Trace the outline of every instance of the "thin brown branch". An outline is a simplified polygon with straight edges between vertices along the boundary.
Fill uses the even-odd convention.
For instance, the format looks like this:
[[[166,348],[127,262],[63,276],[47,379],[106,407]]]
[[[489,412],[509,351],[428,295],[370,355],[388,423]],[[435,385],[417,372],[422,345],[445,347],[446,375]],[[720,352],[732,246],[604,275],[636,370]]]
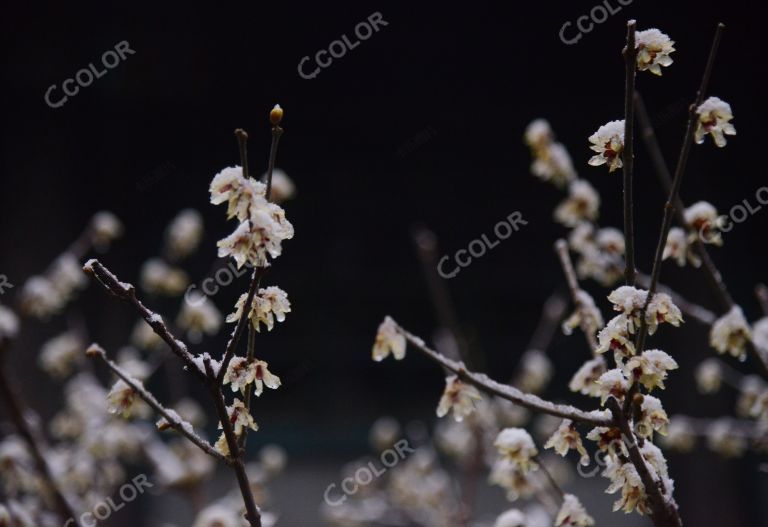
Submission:
[[[623,170],[623,199],[625,250],[625,280],[627,285],[634,286],[635,282],[634,217],[633,206],[633,187],[634,153],[633,139],[634,129],[634,102],[637,51],[635,42],[636,26],[636,20],[628,20],[627,27],[626,46],[623,51],[625,62],[625,120],[624,147],[622,152]]]
[[[635,467],[642,481],[650,503],[651,511],[651,517],[656,527],[682,527],[682,522],[673,499],[667,500],[662,493],[656,480],[651,473],[639,449],[635,435],[625,414],[622,410],[620,403],[611,396],[606,404],[611,411],[624,437],[630,460]]]
[[[715,322],[718,317],[711,311],[700,305],[690,301],[666,285],[659,283],[657,286],[657,291],[669,295],[675,305],[689,318],[707,326],[711,326]],[[650,284],[650,276],[646,275],[642,273],[638,273],[637,277],[637,281],[640,286],[644,288],[648,288]]]
[[[6,372],[2,357],[0,357],[0,397],[5,403],[9,417],[13,423],[18,433],[25,442],[34,462],[38,474],[43,484],[52,497],[56,511],[60,517],[61,521],[70,523],[76,527],[80,524],[72,508],[55,481],[51,470],[42,452],[41,441],[24,416],[23,406],[17,394],[10,384],[10,379]],[[5,346],[0,342],[0,348]],[[0,356],[4,351],[0,349]]]
[[[190,441],[207,454],[227,464],[231,464],[230,460],[219,453],[205,440],[194,432],[190,424],[180,420],[178,414],[166,408],[140,383],[107,357],[104,348],[94,343],[88,348],[87,353],[90,358],[99,359],[118,377],[124,381],[128,386],[158,414],[166,420],[168,425]]]
[[[193,373],[200,379],[205,379],[205,375],[193,361],[193,357],[184,343],[173,335],[163,321],[162,317],[145,306],[136,296],[135,288],[132,284],[121,282],[116,276],[97,260],[93,259],[86,263],[83,269],[87,273],[95,277],[102,286],[119,299],[132,305],[138,311],[140,315],[153,330],[170,348],[175,355],[182,360],[187,370]]]
[[[414,347],[441,366],[457,375],[458,377],[485,392],[510,401],[531,410],[595,426],[609,426],[613,425],[613,420],[607,417],[601,411],[587,412],[572,406],[552,403],[532,394],[525,393],[513,387],[499,383],[491,379],[487,375],[468,371],[463,363],[452,360],[429,348],[424,344],[423,340],[397,325],[397,329]]]
[[[579,285],[578,281],[569,252],[567,241],[560,239],[555,242],[555,249],[566,277],[572,300],[580,316],[580,326],[592,354],[596,356],[597,352],[598,344],[597,340],[592,328],[589,327],[587,310],[582,301],[579,294],[582,290]]]

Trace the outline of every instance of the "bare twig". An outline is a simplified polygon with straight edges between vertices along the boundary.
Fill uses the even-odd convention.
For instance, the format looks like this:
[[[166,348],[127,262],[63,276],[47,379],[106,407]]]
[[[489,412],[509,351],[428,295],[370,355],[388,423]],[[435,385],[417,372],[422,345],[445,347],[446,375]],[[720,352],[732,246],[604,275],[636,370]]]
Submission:
[[[711,326],[715,322],[718,317],[711,311],[700,305],[690,301],[682,296],[678,293],[660,282],[657,286],[657,291],[669,295],[675,305],[680,308],[681,312],[691,319],[707,326]],[[638,272],[637,281],[640,286],[644,288],[648,288],[650,284],[650,276]]]
[[[462,363],[449,359],[438,352],[427,347],[422,340],[397,325],[397,330],[418,350],[446,369],[452,372],[465,381],[485,392],[513,402],[528,409],[595,426],[609,426],[613,425],[613,420],[605,416],[603,412],[587,412],[572,406],[552,403],[534,395],[525,393],[513,387],[499,383],[491,379],[487,375],[468,371]]]
[[[180,420],[177,413],[167,410],[142,384],[132,377],[115,363],[107,358],[105,350],[97,344],[92,344],[87,351],[87,355],[92,358],[101,360],[115,375],[121,379],[143,400],[167,421],[168,425],[185,437],[203,451],[218,460],[231,465],[231,461],[219,453],[205,440],[195,433],[190,424]]]
[[[16,393],[10,384],[10,379],[5,370],[5,365],[0,355],[0,398],[4,401],[7,408],[8,414],[18,433],[25,442],[34,461],[35,467],[41,480],[53,499],[55,507],[62,521],[78,527],[80,524],[72,508],[55,481],[50,468],[42,452],[39,439],[25,418],[23,406]],[[0,348],[4,347],[4,343],[0,342]],[[4,350],[0,349],[1,356]]]
[[[163,321],[161,316],[155,313],[144,305],[137,297],[135,293],[135,288],[132,284],[121,282],[116,276],[97,260],[93,259],[86,263],[83,269],[87,273],[93,275],[102,286],[119,299],[133,305],[141,316],[154,331],[169,346],[171,350],[185,365],[187,370],[193,372],[199,379],[205,379],[205,375],[193,361],[193,357],[185,344],[173,335]]]
[[[565,240],[560,239],[555,242],[555,248],[566,278],[573,302],[580,315],[580,327],[587,341],[589,348],[593,355],[597,354],[598,343],[592,328],[589,327],[586,306],[584,306],[579,294],[582,290],[579,286],[577,277],[569,254],[568,245]]]
[[[623,168],[624,226],[625,248],[625,280],[627,285],[634,286],[635,282],[635,266],[633,204],[633,181],[634,159],[633,141],[634,125],[634,108],[633,99],[635,91],[635,84],[637,51],[635,42],[636,20],[628,20],[627,27],[626,46],[623,51],[625,62],[625,120],[624,147],[622,153]]]

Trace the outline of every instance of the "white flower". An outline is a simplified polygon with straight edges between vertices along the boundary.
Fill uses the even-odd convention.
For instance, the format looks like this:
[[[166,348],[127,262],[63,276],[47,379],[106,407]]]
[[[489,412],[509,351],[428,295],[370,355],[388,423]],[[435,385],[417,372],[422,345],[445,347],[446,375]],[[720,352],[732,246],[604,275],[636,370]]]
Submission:
[[[170,257],[176,260],[185,258],[195,251],[199,246],[203,233],[203,220],[201,214],[197,211],[193,209],[184,209],[176,216],[168,226],[165,232],[165,237],[166,249]]]
[[[255,374],[255,378],[254,382],[255,386],[255,395],[260,396],[263,392],[264,386],[265,386],[271,389],[276,389],[281,386],[280,378],[269,371],[267,362],[261,360],[257,360],[253,363]]]
[[[218,332],[222,322],[222,318],[221,314],[214,304],[207,297],[196,292],[192,292],[185,301],[175,323],[182,329],[185,330],[187,336],[190,341],[196,343],[200,341],[203,334],[209,335],[214,335]]]
[[[272,175],[271,190],[270,201],[279,204],[295,196],[296,190],[294,183],[284,171],[279,169],[274,169]],[[266,172],[261,178],[266,181]]]
[[[438,417],[444,417],[451,410],[453,410],[453,416],[456,421],[461,421],[475,410],[475,402],[482,399],[480,394],[474,386],[462,382],[455,374],[446,378],[446,386],[443,394],[439,402],[438,407],[436,412]]]
[[[566,456],[570,449],[575,449],[581,456],[581,463],[586,466],[589,462],[589,457],[587,452],[583,445],[580,434],[576,429],[575,423],[568,419],[564,419],[560,425],[544,446],[545,450],[551,448],[562,457]]]
[[[728,353],[742,360],[746,357],[746,352],[745,348],[747,343],[751,338],[751,331],[740,307],[734,305],[729,312],[715,321],[710,330],[710,345],[721,354]]]
[[[91,241],[98,251],[103,252],[107,250],[112,242],[120,237],[123,232],[123,226],[119,219],[112,213],[108,211],[100,211],[93,216],[90,223],[90,233]]]
[[[290,303],[287,296],[287,293],[277,286],[271,286],[266,288],[260,288],[254,297],[251,309],[248,315],[249,319],[256,330],[260,331],[261,324],[266,325],[268,332],[273,329],[275,321],[280,322],[284,322],[286,313],[291,312]],[[248,294],[243,293],[236,303],[236,310],[227,317],[226,321],[231,323],[240,320]]]
[[[636,350],[631,338],[629,329],[631,325],[626,315],[622,314],[611,319],[605,327],[598,334],[598,347],[596,351],[599,353],[604,353],[610,350],[618,357],[629,357],[634,355]]]
[[[654,431],[658,432],[662,435],[666,435],[669,419],[658,398],[648,395],[644,395],[640,410],[640,415],[635,424],[635,429],[638,435],[644,438],[651,438]]]
[[[253,213],[255,209],[260,208],[266,205],[265,193],[267,188],[264,184],[249,177],[243,177],[242,167],[229,167],[218,173],[213,179],[210,185],[211,203],[218,204],[228,201],[227,215],[229,219],[236,218],[242,222],[248,219]]]
[[[239,269],[247,262],[254,266],[263,267],[268,264],[267,255],[274,259],[282,254],[282,241],[292,238],[294,233],[293,226],[288,222],[282,209],[276,204],[264,202],[263,206],[250,209],[250,219],[241,222],[232,234],[217,242],[219,258],[230,256],[234,258]]]
[[[597,381],[600,388],[601,405],[605,403],[609,397],[614,397],[617,401],[621,401],[626,394],[629,387],[629,384],[623,373],[620,369],[616,368],[603,373]]]
[[[46,342],[43,346],[39,357],[39,361],[42,368],[50,375],[57,378],[64,378],[71,374],[77,365],[82,362],[85,356],[85,347],[83,342],[76,334],[69,332],[60,335]]]
[[[572,378],[569,384],[569,389],[574,392],[578,392],[585,395],[596,396],[600,395],[600,386],[597,381],[606,370],[606,366],[605,361],[601,355],[584,363]]]
[[[534,151],[534,159],[531,165],[531,172],[537,177],[544,181],[551,182],[558,187],[562,187],[567,183],[576,178],[576,172],[573,166],[572,160],[566,148],[560,143],[553,143],[545,147]]]
[[[229,363],[227,370],[223,378],[223,384],[231,384],[233,392],[239,391],[244,392],[248,385],[254,382],[255,378],[255,369],[252,362],[250,364],[246,358],[237,356],[232,358]]]
[[[698,201],[684,210],[684,218],[686,223],[692,231],[688,243],[692,243],[696,236],[704,243],[715,245],[719,246],[723,244],[722,236],[720,231],[722,227],[722,220],[714,206],[708,202],[704,201]]]
[[[670,420],[667,430],[667,435],[662,437],[662,444],[667,448],[681,452],[690,452],[695,447],[696,439],[695,431],[686,417],[677,416],[673,416]]]
[[[625,455],[627,451],[623,436],[619,428],[607,427],[596,427],[589,432],[586,437],[590,440],[596,442],[599,450],[613,454],[616,454],[617,445],[619,452]]]
[[[625,285],[616,289],[609,294],[608,299],[614,306],[614,310],[622,313],[628,317],[628,321],[632,323],[629,329],[630,333],[634,333],[639,323],[640,312],[647,299],[648,291]]]
[[[650,510],[648,504],[644,486],[635,466],[628,462],[623,464],[619,461],[610,461],[602,476],[611,479],[611,484],[605,492],[611,494],[619,490],[622,490],[622,497],[614,503],[613,512],[623,509],[627,514],[636,509],[639,514],[647,514]]]
[[[596,241],[596,237],[595,228],[593,224],[589,222],[582,222],[573,229],[569,235],[568,239],[569,247],[575,252],[581,254],[595,249]]]
[[[705,134],[711,134],[713,139],[718,147],[723,147],[727,144],[724,135],[736,135],[736,128],[729,122],[734,118],[729,104],[716,97],[708,97],[696,110],[698,117],[697,126],[695,132],[695,139],[698,144],[703,143]]]
[[[33,316],[37,318],[44,319],[57,312],[63,307],[63,301],[59,293],[52,282],[44,276],[31,276],[24,284],[21,291],[21,310],[26,314]]]
[[[768,387],[762,379],[756,375],[746,375],[741,380],[738,387],[740,394],[736,406],[736,414],[741,417],[750,417],[754,406],[762,394]]]
[[[542,118],[538,118],[531,122],[526,128],[524,135],[525,143],[533,150],[537,151],[547,147],[553,142],[554,134],[548,121]]]
[[[627,318],[628,324],[627,329],[630,334],[635,332],[640,325],[642,310],[647,300],[648,292],[631,286],[621,286],[610,294],[608,298],[614,305],[614,309],[623,313]],[[645,318],[649,334],[654,335],[659,323],[666,322],[678,327],[683,320],[681,312],[666,293],[656,293],[648,304],[645,314]]]
[[[598,153],[589,160],[589,164],[593,166],[599,166],[607,163],[610,172],[622,167],[622,155],[624,147],[624,134],[625,124],[624,120],[616,120],[608,123],[600,127],[589,139],[592,144],[591,149]]]
[[[610,227],[606,227],[598,230],[595,235],[595,241],[598,247],[602,252],[610,254],[617,257],[623,257],[625,250],[625,241],[623,233],[618,229]]]
[[[526,516],[520,510],[514,509],[510,509],[501,514],[496,520],[493,527],[527,527],[526,520]]]
[[[701,266],[701,260],[695,253],[691,244],[684,230],[678,227],[673,227],[669,231],[662,257],[663,260],[670,258],[674,259],[678,266],[683,267],[687,262],[696,267]]]
[[[197,516],[192,527],[242,527],[243,521],[240,514],[235,508],[226,506],[219,504],[213,504],[202,510]]]
[[[243,403],[240,399],[235,398],[235,399],[232,405],[227,407],[227,413],[229,417],[229,421],[232,427],[234,432],[237,436],[241,435],[246,428],[257,431],[258,427],[250,413]],[[222,427],[221,423],[219,423],[219,429],[223,428]]]
[[[654,28],[636,32],[637,64],[638,70],[643,71],[648,70],[657,75],[661,75],[661,66],[667,67],[674,62],[670,55],[675,50],[674,43],[668,36],[657,29]]]
[[[128,418],[134,415],[141,417],[146,417],[149,413],[149,407],[141,399],[137,392],[120,378],[112,387],[107,395],[108,405],[108,409],[110,413],[120,415],[124,418]],[[133,381],[138,384],[138,381]]]
[[[555,220],[564,225],[571,228],[576,226],[582,221],[586,220],[593,221],[597,219],[599,213],[600,199],[599,195],[588,181],[581,179],[576,179],[569,184],[569,197],[558,206],[554,213]]]
[[[525,473],[529,472],[533,468],[538,466],[535,460],[538,452],[532,439],[528,432],[521,428],[506,428],[500,432],[494,442],[494,445],[502,457],[511,461]]]
[[[527,350],[520,359],[519,369],[514,378],[514,386],[523,391],[529,393],[540,393],[546,386],[552,377],[554,370],[551,362],[544,352],[537,350]]]
[[[722,370],[719,360],[711,358],[703,361],[698,365],[695,371],[695,378],[699,391],[703,394],[710,394],[718,392],[721,386],[722,378]]]
[[[13,338],[17,335],[19,327],[19,319],[12,310],[1,305],[0,306],[0,341]]]
[[[562,323],[562,327],[563,331],[566,335],[570,335],[574,329],[584,324],[585,330],[588,334],[593,335],[604,325],[603,317],[594,300],[586,291],[579,289],[576,293],[576,308],[572,315]]]
[[[733,422],[730,418],[722,418],[713,422],[707,429],[707,443],[710,449],[725,457],[731,458],[742,456],[747,448],[746,440],[735,431],[735,426]]]
[[[656,293],[653,296],[646,309],[645,317],[649,334],[654,335],[659,323],[668,323],[675,327],[679,327],[683,320],[681,311],[673,302],[670,296],[664,293]]]
[[[396,360],[401,360],[405,357],[406,347],[406,341],[405,336],[400,333],[394,320],[387,316],[381,324],[379,325],[372,353],[373,360],[379,362],[386,358],[391,352]]]
[[[570,494],[566,494],[563,499],[563,503],[558,513],[554,523],[555,527],[587,527],[595,524],[594,519],[588,515],[585,509],[576,496]]]
[[[170,266],[159,258],[152,258],[144,263],[141,269],[140,276],[140,284],[143,290],[149,293],[174,297],[181,295],[184,291],[188,284],[188,276],[184,271],[178,268]]]
[[[674,359],[666,353],[660,350],[654,349],[645,351],[639,356],[635,356],[629,359],[624,368],[626,376],[644,385],[647,390],[650,391],[657,387],[663,389],[665,388],[663,381],[667,378],[667,372],[678,368],[678,365]]]
[[[755,345],[759,348],[763,350],[768,350],[768,317],[764,317],[757,321],[753,325],[753,334],[752,338]]]
[[[507,498],[511,501],[531,496],[538,490],[528,471],[523,471],[517,463],[505,457],[499,457],[494,463],[491,468],[489,479],[490,483],[504,488],[507,492]]]

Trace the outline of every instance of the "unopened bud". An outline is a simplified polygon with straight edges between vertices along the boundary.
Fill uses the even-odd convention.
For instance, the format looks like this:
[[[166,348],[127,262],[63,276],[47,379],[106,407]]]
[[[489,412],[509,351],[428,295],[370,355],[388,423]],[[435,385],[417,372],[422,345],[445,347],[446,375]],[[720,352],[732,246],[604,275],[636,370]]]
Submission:
[[[283,110],[278,103],[270,112],[269,117],[271,124],[276,126],[282,121],[283,115]]]

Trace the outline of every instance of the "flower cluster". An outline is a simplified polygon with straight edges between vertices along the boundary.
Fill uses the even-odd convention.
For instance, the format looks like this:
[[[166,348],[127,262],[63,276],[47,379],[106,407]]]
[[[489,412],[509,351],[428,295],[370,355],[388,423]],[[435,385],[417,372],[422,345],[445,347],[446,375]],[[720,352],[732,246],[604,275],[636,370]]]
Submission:
[[[277,286],[272,286],[259,289],[257,294],[254,296],[251,308],[248,314],[248,318],[256,331],[260,331],[261,324],[265,325],[268,331],[271,331],[274,327],[275,320],[282,323],[285,319],[285,315],[291,311],[290,303],[287,296],[287,293]],[[226,322],[237,322],[242,316],[247,297],[246,292],[239,297],[234,312],[227,316]]]
[[[548,122],[543,119],[538,119],[529,124],[524,134],[525,142],[529,147],[534,158],[531,167],[532,173],[544,181],[549,181],[561,188],[576,178],[576,173],[571,158],[564,146],[554,140],[554,134]]]

